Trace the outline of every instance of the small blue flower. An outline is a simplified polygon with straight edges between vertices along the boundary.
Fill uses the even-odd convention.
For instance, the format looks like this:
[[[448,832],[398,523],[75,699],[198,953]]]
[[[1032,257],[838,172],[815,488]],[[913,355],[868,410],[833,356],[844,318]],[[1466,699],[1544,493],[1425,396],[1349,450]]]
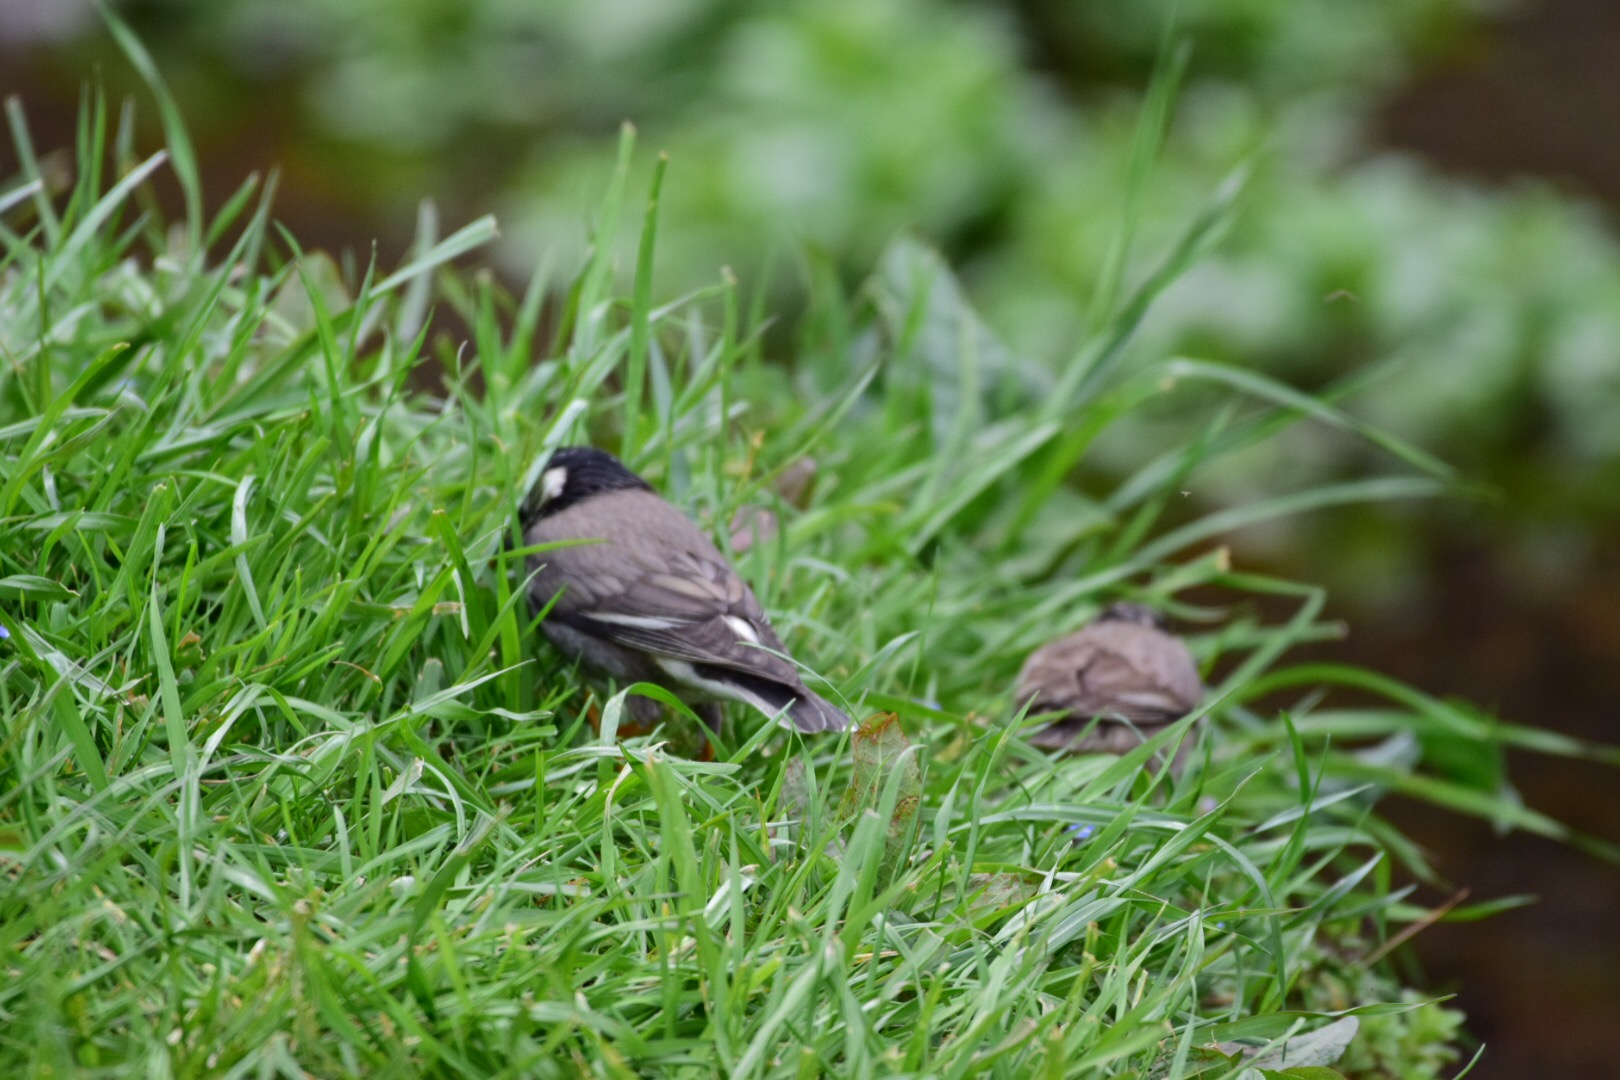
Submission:
[[[1067,831],[1073,835],[1075,843],[1080,843],[1086,841],[1094,834],[1095,830],[1094,826],[1087,824],[1077,824],[1069,827]]]
[[[1226,923],[1223,921],[1219,921],[1215,924],[1218,929],[1224,930],[1226,927]]]
[[[8,639],[11,636],[9,630],[4,625],[0,625],[0,640]]]

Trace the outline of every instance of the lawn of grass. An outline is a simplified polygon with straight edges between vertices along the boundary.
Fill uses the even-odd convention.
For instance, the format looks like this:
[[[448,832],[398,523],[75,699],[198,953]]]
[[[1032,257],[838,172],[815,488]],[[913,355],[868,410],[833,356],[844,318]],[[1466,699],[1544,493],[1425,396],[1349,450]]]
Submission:
[[[785,365],[749,292],[726,274],[697,296],[660,298],[654,277],[657,196],[623,190],[630,136],[586,266],[509,295],[476,264],[488,219],[440,238],[430,212],[404,266],[336,265],[275,228],[268,189],[250,181],[208,222],[179,118],[165,105],[168,151],[142,158],[130,122],[89,99],[70,190],[50,193],[17,108],[11,113],[24,174],[0,193],[0,759],[0,1061],[29,1075],[1238,1077],[1240,1044],[1271,1048],[1265,1075],[1433,1077],[1457,1072],[1458,1015],[1404,986],[1391,944],[1431,914],[1408,897],[1432,872],[1376,807],[1392,791],[1589,845],[1495,788],[1428,767],[1434,746],[1596,752],[1346,668],[1285,666],[1294,644],[1327,636],[1320,590],[1235,569],[1221,540],[1245,526],[1346,501],[1441,495],[1454,481],[1429,457],[1255,373],[1185,358],[1132,357],[1125,345],[1156,294],[1216,236],[1229,204],[1217,200],[1157,270],[1126,280],[1076,355],[1033,366],[1002,351],[927,249],[903,242],[853,295],[816,274]],[[735,708],[715,762],[699,762],[689,715],[646,737],[616,738],[622,698],[602,696],[542,644],[513,515],[551,447],[577,441],[610,448],[724,540],[737,507],[773,506],[786,527],[738,560],[789,646],[866,725],[849,736],[799,739]],[[1028,747],[1009,686],[1027,652],[1124,595],[1178,615],[1213,688],[1205,711],[1126,757],[1053,758]],[[1333,424],[1379,448],[1381,473],[1209,511],[1181,497],[1200,473],[1299,423]],[[1101,488],[1087,464],[1118,424],[1189,388],[1209,400],[1205,423]],[[772,495],[773,476],[807,453],[821,469],[804,511]],[[165,222],[152,186],[175,177],[187,197],[185,221]],[[1151,767],[1185,737],[1199,741],[1183,776]],[[615,266],[618,236],[640,237],[634,266]],[[1358,688],[1357,707],[1325,705],[1321,689]]]

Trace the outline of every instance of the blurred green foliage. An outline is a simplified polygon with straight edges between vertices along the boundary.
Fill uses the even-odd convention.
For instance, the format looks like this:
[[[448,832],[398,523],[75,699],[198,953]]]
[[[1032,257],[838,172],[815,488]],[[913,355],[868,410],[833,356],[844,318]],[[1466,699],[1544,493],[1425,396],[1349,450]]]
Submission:
[[[1319,390],[1365,375],[1347,394],[1357,412],[1428,446],[1507,493],[1505,523],[1543,568],[1575,568],[1620,498],[1620,248],[1595,210],[1541,189],[1489,190],[1446,177],[1374,145],[1371,118],[1414,67],[1454,49],[1496,5],[1489,0],[1128,0],[790,0],[765,6],[728,0],[350,0],[147,0],[123,5],[204,128],[264,115],[292,168],[408,221],[408,201],[429,190],[458,214],[497,210],[505,240],[498,257],[516,278],[540,263],[571,273],[587,251],[587,215],[611,171],[617,127],[627,117],[673,160],[664,194],[659,278],[674,287],[696,288],[729,263],[747,279],[774,259],[812,276],[823,265],[848,280],[864,275],[895,232],[910,228],[946,253],[990,327],[1020,355],[1056,356],[1074,348],[1106,313],[1115,265],[1128,285],[1142,277],[1236,168],[1249,174],[1245,208],[1218,251],[1164,296],[1137,351],[1236,361]],[[1357,472],[1366,448],[1313,431],[1271,443],[1196,495],[1224,499],[1277,476],[1317,480]],[[1414,527],[1379,509],[1358,522],[1334,521],[1347,580],[1377,581],[1389,597],[1414,589]],[[1138,138],[1150,72],[1169,65],[1183,39],[1190,57],[1162,145]],[[63,54],[81,71],[86,51],[111,50],[93,28]],[[1138,423],[1136,444],[1159,441],[1163,431]]]

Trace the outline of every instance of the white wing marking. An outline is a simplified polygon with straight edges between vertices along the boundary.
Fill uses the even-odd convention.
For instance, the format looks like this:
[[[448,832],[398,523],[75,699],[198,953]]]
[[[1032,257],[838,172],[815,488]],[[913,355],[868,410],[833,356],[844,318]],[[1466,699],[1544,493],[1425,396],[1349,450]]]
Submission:
[[[587,612],[586,617],[598,622],[655,630],[668,630],[688,625],[688,621],[648,616],[641,616],[617,613]]]
[[[760,645],[761,643],[758,633],[749,621],[737,616],[728,615],[723,616],[724,620],[742,641],[755,645]]]

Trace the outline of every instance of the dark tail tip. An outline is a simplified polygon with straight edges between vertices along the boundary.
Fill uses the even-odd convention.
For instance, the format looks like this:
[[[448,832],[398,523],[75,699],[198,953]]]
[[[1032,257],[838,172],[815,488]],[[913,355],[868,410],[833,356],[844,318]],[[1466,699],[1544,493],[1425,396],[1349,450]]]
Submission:
[[[845,730],[851,723],[850,718],[843,712],[824,699],[811,692],[808,696],[798,698],[789,710],[789,715],[797,728],[803,733],[833,732]]]
[[[849,717],[827,701],[801,685],[792,685],[754,673],[716,665],[699,663],[692,666],[699,676],[710,681],[731,684],[748,692],[746,699],[767,716],[779,716],[786,707],[786,717],[799,731],[807,733],[844,730],[852,724]]]

